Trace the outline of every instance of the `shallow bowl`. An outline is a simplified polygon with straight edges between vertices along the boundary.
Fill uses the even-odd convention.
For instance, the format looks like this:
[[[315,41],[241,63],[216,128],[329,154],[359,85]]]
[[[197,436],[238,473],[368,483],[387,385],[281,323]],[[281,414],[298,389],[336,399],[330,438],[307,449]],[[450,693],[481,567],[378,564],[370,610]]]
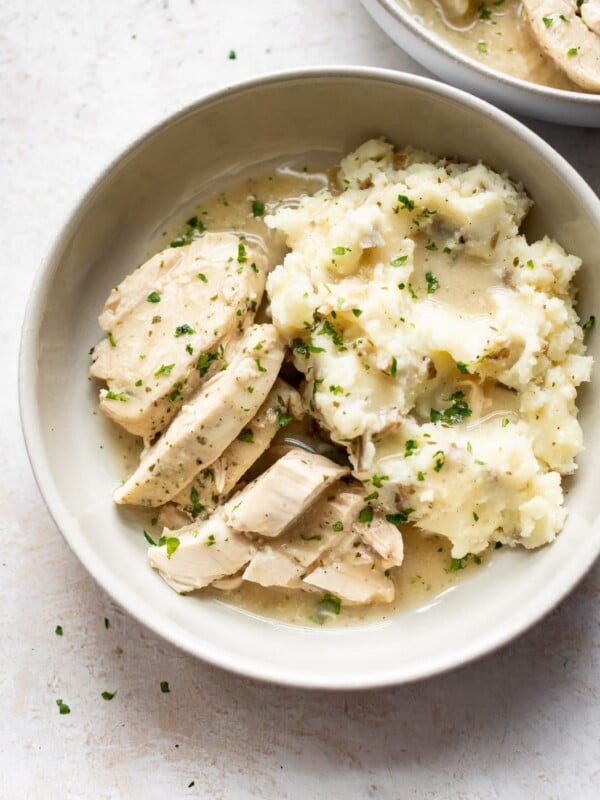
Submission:
[[[397,0],[361,0],[364,7],[383,30],[406,52],[430,71],[450,84],[457,86],[515,113],[565,125],[600,127],[600,94],[564,90],[537,84],[523,80],[489,67],[465,55],[442,37],[425,27]]]
[[[383,133],[400,146],[411,142],[439,154],[483,162],[522,181],[536,204],[527,223],[527,232],[535,237],[547,232],[585,260],[579,278],[582,317],[600,308],[600,201],[572,168],[542,140],[502,112],[455,89],[416,76],[365,68],[325,68],[275,75],[247,82],[201,99],[148,131],[111,164],[82,198],[59,235],[36,277],[24,323],[20,368],[20,398],[25,438],[38,484],[56,524],[89,572],[122,607],[158,634],[193,655],[245,675],[291,685],[332,688],[373,687],[419,679],[459,666],[509,641],[549,611],[579,580],[600,552],[599,501],[595,457],[600,440],[597,381],[581,392],[581,415],[587,448],[580,457],[580,470],[568,487],[569,523],[553,545],[536,552],[499,550],[485,567],[433,601],[376,624],[344,629],[311,629],[291,626],[244,612],[213,599],[175,594],[148,566],[140,516],[117,508],[110,499],[119,475],[111,426],[97,411],[97,391],[87,379],[88,348],[101,337],[96,317],[110,289],[138,264],[169,221],[182,218],[199,199],[275,164],[316,154],[331,163],[369,137]],[[598,350],[598,340],[591,334],[591,351]]]

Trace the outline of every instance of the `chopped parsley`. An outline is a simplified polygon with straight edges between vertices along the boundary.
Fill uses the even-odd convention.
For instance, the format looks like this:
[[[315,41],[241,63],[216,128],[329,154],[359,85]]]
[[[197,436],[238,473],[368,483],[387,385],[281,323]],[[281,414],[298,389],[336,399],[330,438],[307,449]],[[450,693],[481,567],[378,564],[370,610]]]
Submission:
[[[510,420],[507,418],[503,418],[501,423],[503,428],[507,426],[509,424]]]
[[[303,534],[301,534],[301,539],[305,541],[321,541],[322,537],[322,536],[317,534],[306,536]]]
[[[456,365],[459,371],[463,374],[470,374],[468,366],[465,362],[459,361],[456,364]]]
[[[401,255],[391,260],[390,264],[394,267],[398,267],[402,266],[406,263],[408,259],[408,255]]]
[[[346,254],[347,252],[351,252],[351,248],[342,246],[337,246],[332,249],[332,254],[340,256]]]
[[[146,298],[148,302],[153,303],[158,303],[161,301],[161,297],[159,293],[155,291],[152,291]]]
[[[361,509],[358,515],[358,521],[361,523],[370,523],[373,518],[373,508],[368,505]]]
[[[483,20],[487,20],[491,19],[492,13],[490,9],[485,3],[481,3],[478,7],[479,18]]]
[[[184,335],[189,335],[195,333],[195,331],[189,324],[185,323],[184,324],[177,326],[175,330],[175,337],[178,338]]]
[[[205,541],[204,544],[206,547],[210,547],[216,544],[216,539],[214,535],[215,534],[210,534]]]
[[[431,240],[425,245],[425,249],[432,252],[437,250],[438,248],[436,243],[432,240]]]
[[[208,283],[208,279],[207,276],[203,273],[198,273],[196,277],[201,281],[204,283]]]
[[[143,382],[142,379],[138,379],[135,383],[134,385],[137,387],[138,387],[142,386]]]
[[[254,435],[251,429],[247,428],[238,433],[237,440],[248,443],[254,443]]]
[[[228,54],[228,59],[231,60],[235,60],[237,57],[236,51],[234,50],[230,50]]]
[[[62,702],[64,701],[60,698],[56,700],[56,704],[59,708],[59,712],[61,715],[65,715],[71,713],[71,709],[66,703]]]
[[[170,374],[175,365],[174,363],[168,365],[162,364],[159,368],[154,374],[155,376],[166,375]]]
[[[410,456],[414,454],[414,453],[418,448],[418,441],[410,439],[405,442],[405,452],[404,454],[405,458]]]
[[[177,383],[174,387],[172,391],[168,395],[168,399],[170,406],[173,406],[177,400],[177,399],[181,397],[181,393],[180,389],[181,383]]]
[[[449,567],[445,571],[449,573],[450,572],[461,570],[467,566],[469,558],[472,558],[475,564],[480,565],[481,563],[481,557],[475,554],[467,553],[464,557],[460,558],[452,558]]]
[[[310,620],[320,625],[324,624],[328,616],[339,616],[342,606],[341,599],[334,595],[328,592],[326,592],[316,606],[315,611],[310,617]]]
[[[237,262],[241,264],[247,262],[247,254],[245,246],[241,241],[238,246]]]
[[[588,320],[584,323],[583,322],[582,329],[585,331],[590,330],[595,326],[596,320],[595,316],[591,315]]]
[[[372,479],[371,478],[373,485],[377,488],[382,488],[383,482],[389,480],[389,476],[384,474],[373,474]]]
[[[472,412],[468,404],[462,391],[458,390],[453,393],[449,398],[445,398],[446,401],[450,401],[451,405],[441,412],[433,408],[430,409],[430,421],[434,423],[440,422],[446,425],[452,425],[462,422],[467,418],[471,416]]]
[[[341,521],[337,521],[331,525],[332,529],[335,532],[341,532],[343,529],[343,524]]]
[[[169,246],[174,248],[177,247],[181,247],[190,244],[194,239],[196,233],[203,233],[206,229],[206,227],[202,221],[195,215],[186,221],[186,227],[187,225],[186,232],[171,242]]]
[[[111,347],[116,347],[116,342],[114,338],[113,333],[109,331],[107,334],[107,337],[109,341]]]
[[[148,543],[152,546],[158,546],[157,544],[152,538],[148,532],[144,529],[143,532],[144,537]]]
[[[472,514],[474,521],[477,522],[479,521],[479,515],[474,511],[473,510]]]
[[[364,498],[366,502],[372,501],[378,499],[379,495],[378,491],[373,491],[368,495]]]
[[[160,691],[163,693],[168,693],[170,692],[169,683],[166,681],[161,681],[160,684]]]
[[[166,546],[167,557],[169,560],[176,551],[180,545],[180,540],[176,537],[165,537],[164,543]]]
[[[329,385],[329,390],[332,394],[336,395],[343,394],[345,390],[342,386],[336,385]]]
[[[331,336],[332,340],[335,345],[341,349],[346,349],[344,344],[344,340],[342,334],[333,326],[329,320],[325,319],[320,330],[318,332],[319,335],[326,335]]]
[[[414,202],[405,195],[399,194],[397,198],[401,206],[405,209],[410,211],[414,210],[415,206]]]
[[[430,272],[426,272],[427,290],[427,294],[433,294],[439,287],[439,280]]]
[[[106,701],[108,701],[112,700],[117,693],[116,691],[114,692],[104,691],[101,693],[101,697]]]
[[[361,316],[363,312],[361,309],[357,308],[353,308],[352,311],[353,315],[358,318],[359,317]]]
[[[325,352],[325,348],[313,346],[311,343],[307,343],[300,339],[295,339],[292,345],[293,350],[299,354],[308,357],[309,353],[316,353]]]
[[[386,515],[386,520],[393,524],[403,524],[408,522],[408,519],[411,514],[414,513],[414,509],[410,508],[406,508],[398,512],[391,514]]]
[[[265,204],[257,199],[253,199],[251,204],[253,217],[263,217],[265,213]]]
[[[260,359],[256,358],[255,361],[257,368],[259,372],[263,373],[267,372],[267,370],[261,363]]]
[[[392,357],[391,366],[390,365],[389,375],[393,378],[395,378],[397,374],[397,361],[396,357]]]
[[[126,392],[122,392],[116,393],[110,390],[105,393],[105,399],[112,400],[117,400],[122,402],[126,402],[130,399],[128,394]]]
[[[192,486],[190,492],[190,500],[192,507],[192,514],[194,517],[201,513],[204,509],[203,505],[199,499],[199,494],[197,488],[194,486]]]
[[[484,41],[480,41],[477,45],[477,50],[479,53],[486,54],[488,53],[488,46],[486,42]]]
[[[579,52],[580,47],[572,47],[567,50],[567,57],[572,57],[576,56]]]
[[[433,457],[434,459],[434,472],[440,472],[443,467],[445,463],[445,455],[443,450],[437,450]]]
[[[63,629],[61,625],[57,625],[55,629],[55,634],[59,636],[62,636],[63,634]]]
[[[284,401],[282,397],[278,394],[277,401],[278,405],[277,410],[277,420],[278,428],[280,429],[288,425],[292,421],[293,417],[285,412],[287,411]]]
[[[548,28],[552,25],[553,21],[553,17],[542,17],[542,20],[546,28]]]
[[[209,369],[211,363],[217,360],[221,357],[223,352],[222,347],[220,347],[217,353],[210,352],[206,352],[201,354],[196,365],[196,366],[201,378],[205,375]]]

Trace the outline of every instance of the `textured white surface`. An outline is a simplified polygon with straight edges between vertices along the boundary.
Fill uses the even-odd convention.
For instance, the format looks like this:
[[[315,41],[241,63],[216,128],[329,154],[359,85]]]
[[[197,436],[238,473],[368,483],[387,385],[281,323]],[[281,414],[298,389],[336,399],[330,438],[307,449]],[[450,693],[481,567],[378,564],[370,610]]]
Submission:
[[[165,645],[113,605],[70,553],[43,506],[30,471],[19,430],[16,391],[18,336],[28,289],[41,256],[80,192],[107,162],[147,126],[209,90],[268,70],[325,63],[358,63],[421,71],[374,26],[356,0],[195,0],[54,0],[4,0],[0,5],[0,167],[4,307],[0,320],[0,358],[3,380],[0,446],[2,543],[0,640],[2,707],[0,714],[0,797],[5,798],[262,798],[373,798],[383,800],[418,798],[596,798],[600,793],[599,608],[600,569],[598,565],[568,599],[542,623],[501,652],[446,676],[393,690],[364,693],[311,693],[261,685],[208,667]],[[569,159],[598,191],[600,186],[599,133],[537,123],[532,126]],[[61,696],[72,712],[60,717],[55,701]],[[100,697],[103,690],[118,691],[110,703]],[[167,680],[172,691],[161,694],[159,682]],[[53,633],[57,623],[64,627],[62,638]]]

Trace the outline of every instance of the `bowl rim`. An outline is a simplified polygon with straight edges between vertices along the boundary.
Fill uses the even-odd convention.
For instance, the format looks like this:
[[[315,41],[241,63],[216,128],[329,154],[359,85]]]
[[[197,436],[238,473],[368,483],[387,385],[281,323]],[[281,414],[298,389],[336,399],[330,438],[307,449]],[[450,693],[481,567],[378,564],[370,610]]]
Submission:
[[[510,621],[472,643],[453,650],[449,655],[430,657],[424,668],[386,666],[362,675],[352,673],[334,678],[320,676],[317,669],[307,672],[294,666],[274,669],[265,661],[258,662],[243,654],[230,655],[219,647],[203,641],[172,621],[168,627],[158,624],[152,610],[124,583],[114,577],[110,568],[99,560],[74,522],[55,484],[46,454],[36,400],[37,348],[44,311],[58,264],[57,258],[74,231],[84,209],[111,174],[142,145],[161,133],[163,129],[221,100],[267,86],[296,81],[341,79],[348,80],[365,79],[418,89],[455,101],[491,118],[523,139],[546,159],[551,158],[553,165],[587,203],[595,207],[600,221],[600,200],[579,173],[558,153],[539,136],[505,112],[466,92],[432,79],[398,71],[374,67],[328,65],[266,73],[224,87],[203,95],[152,125],[109,161],[87,188],[81,192],[39,265],[30,289],[20,340],[18,386],[22,432],[33,473],[41,495],[53,521],[71,549],[95,581],[130,615],[161,638],[189,654],[213,665],[256,680],[297,688],[329,690],[361,690],[393,686],[425,679],[465,665],[498,649],[528,629],[553,609],[588,571],[600,553],[600,536],[595,543],[591,536],[573,564],[549,581],[542,595],[536,598],[535,606],[512,616]]]
[[[471,71],[482,75],[489,80],[523,92],[529,92],[541,98],[570,102],[585,107],[595,108],[600,106],[600,93],[591,93],[562,89],[532,82],[522,79],[481,63],[465,54],[423,26],[408,10],[404,8],[399,0],[368,0],[368,2],[377,4],[387,13],[394,17],[399,23],[403,25],[424,44],[434,47],[438,53],[446,57],[450,57],[455,61]]]

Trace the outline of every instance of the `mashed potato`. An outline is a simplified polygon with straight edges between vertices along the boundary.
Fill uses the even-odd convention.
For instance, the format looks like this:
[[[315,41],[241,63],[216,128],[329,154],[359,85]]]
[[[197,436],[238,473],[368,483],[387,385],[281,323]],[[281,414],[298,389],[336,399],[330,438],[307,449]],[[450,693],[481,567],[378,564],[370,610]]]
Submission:
[[[347,447],[356,476],[370,488],[369,501],[402,520],[414,521],[423,531],[445,535],[451,540],[455,558],[482,551],[493,541],[535,547],[552,540],[565,522],[560,475],[572,473],[583,440],[576,416],[576,386],[589,379],[591,359],[585,355],[570,282],[581,262],[547,237],[530,245],[518,229],[532,204],[520,186],[484,166],[442,160],[411,147],[398,152],[384,140],[370,140],[342,160],[338,176],[339,192],[324,190],[266,218],[267,225],[282,232],[291,251],[269,277],[267,285],[273,320],[292,348],[295,366],[306,376],[304,403],[335,441]]]

